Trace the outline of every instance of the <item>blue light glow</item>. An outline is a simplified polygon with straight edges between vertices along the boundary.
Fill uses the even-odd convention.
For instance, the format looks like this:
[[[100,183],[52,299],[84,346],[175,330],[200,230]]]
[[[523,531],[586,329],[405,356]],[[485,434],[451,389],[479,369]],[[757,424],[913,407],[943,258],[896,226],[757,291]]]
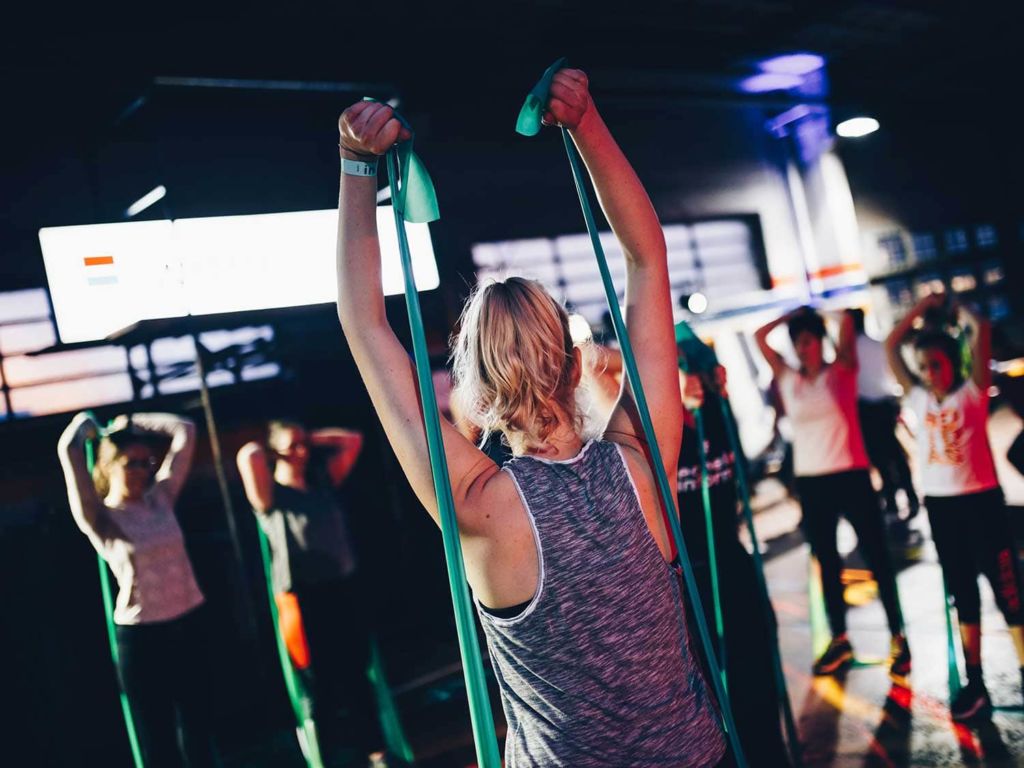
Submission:
[[[801,76],[809,74],[823,68],[825,63],[824,58],[819,55],[805,52],[782,55],[761,61],[758,66],[765,73]]]
[[[803,78],[797,75],[776,73],[761,73],[744,79],[738,84],[741,90],[748,93],[764,93],[774,91],[789,90],[802,86]]]

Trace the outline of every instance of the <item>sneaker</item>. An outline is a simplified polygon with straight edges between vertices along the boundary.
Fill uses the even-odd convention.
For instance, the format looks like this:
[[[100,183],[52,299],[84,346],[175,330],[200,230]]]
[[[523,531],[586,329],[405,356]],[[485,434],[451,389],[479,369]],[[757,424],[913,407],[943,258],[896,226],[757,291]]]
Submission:
[[[852,647],[845,635],[832,639],[826,650],[813,666],[813,673],[817,676],[831,675],[840,670],[849,666],[853,660],[853,654]]]
[[[910,651],[905,637],[903,634],[894,636],[891,642],[890,661],[890,667],[889,672],[891,677],[906,677],[911,672],[912,660]]]
[[[987,689],[982,682],[969,682],[956,696],[950,706],[951,717],[955,721],[962,722],[990,714],[992,706]]]

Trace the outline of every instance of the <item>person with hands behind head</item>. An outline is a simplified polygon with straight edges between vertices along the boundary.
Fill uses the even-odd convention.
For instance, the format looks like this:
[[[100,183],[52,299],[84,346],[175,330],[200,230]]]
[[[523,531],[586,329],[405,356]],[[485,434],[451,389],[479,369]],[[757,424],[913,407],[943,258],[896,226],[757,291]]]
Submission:
[[[989,322],[975,316],[966,306],[955,307],[970,336],[971,375],[964,377],[960,341],[937,327],[923,328],[912,341],[918,375],[913,374],[902,356],[902,347],[917,322],[929,315],[936,316],[949,307],[944,293],[933,293],[922,298],[893,330],[885,343],[889,364],[904,390],[907,404],[917,417],[918,467],[932,534],[947,586],[957,609],[968,681],[951,704],[952,719],[965,721],[991,712],[991,704],[982,674],[980,597],[977,580],[982,573],[988,578],[999,607],[1006,620],[1016,648],[1024,684],[1024,612],[1019,562],[1003,493],[998,480],[987,432],[990,381],[991,333]]]
[[[292,662],[313,694],[314,715],[329,752],[346,741],[372,758],[384,750],[384,738],[378,722],[374,696],[366,672],[370,657],[370,622],[358,570],[357,558],[345,511],[335,493],[351,474],[362,449],[362,434],[341,428],[307,429],[296,421],[277,420],[269,422],[265,444],[254,441],[242,446],[237,455],[237,464],[248,499],[271,549],[271,578],[279,619],[279,629],[287,645]],[[338,721],[338,711],[344,705],[349,713],[347,730]]]
[[[142,413],[117,417],[105,434],[87,412],[77,414],[59,439],[58,449],[74,521],[113,572],[118,585],[114,613],[121,685],[129,700],[142,757],[146,766],[215,766],[205,599],[197,583],[174,508],[188,475],[195,444],[195,426],[191,420],[170,414]],[[95,465],[91,473],[87,465],[85,443],[100,437]],[[157,461],[158,451],[167,448],[162,464]],[[181,726],[180,748],[177,723]]]
[[[602,438],[586,433],[576,399],[582,356],[572,342],[566,310],[536,282],[514,277],[480,285],[465,305],[453,353],[454,392],[465,415],[486,435],[500,431],[514,457],[501,468],[444,419],[441,426],[462,549],[507,717],[506,765],[619,768],[626,765],[713,766],[723,758],[725,745],[709,693],[685,639],[679,580],[667,534],[662,510],[631,391],[623,390]],[[565,68],[554,75],[545,121],[566,127],[585,161],[605,213],[626,255],[626,318],[667,472],[675,474],[682,424],[665,244],[659,221],[642,185],[597,111],[584,72]],[[338,313],[349,346],[400,464],[426,512],[439,521],[425,434],[412,363],[388,323],[382,297],[374,178],[351,173],[343,162],[340,185],[338,259]],[[380,155],[405,135],[389,106],[364,102],[346,109],[339,120],[342,160]]]
[[[853,318],[845,311],[838,318],[840,330],[833,363],[825,361],[826,322],[817,311],[804,306],[766,324],[755,333],[756,342],[775,376],[782,401],[792,426],[796,483],[802,509],[801,527],[814,555],[820,563],[822,584],[832,637],[831,643],[812,668],[817,675],[833,674],[851,665],[854,657],[847,634],[845,597],[841,578],[842,564],[836,540],[839,515],[844,514],[856,530],[858,546],[875,577],[892,636],[890,672],[897,679],[910,673],[911,657],[903,631],[895,575],[888,550],[879,499],[871,483],[857,408],[857,359]],[[777,326],[785,324],[799,363],[799,369],[788,365],[782,355],[769,344],[768,336]]]

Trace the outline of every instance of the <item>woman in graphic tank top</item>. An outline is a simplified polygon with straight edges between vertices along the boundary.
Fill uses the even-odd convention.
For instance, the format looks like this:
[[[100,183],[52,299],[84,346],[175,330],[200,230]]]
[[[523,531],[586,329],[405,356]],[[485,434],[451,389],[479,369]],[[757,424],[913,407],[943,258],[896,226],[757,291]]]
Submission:
[[[989,323],[974,316],[966,307],[959,307],[959,314],[966,322],[966,331],[957,326],[958,339],[941,327],[928,327],[927,318],[950,314],[940,311],[946,303],[944,294],[932,294],[921,300],[894,329],[885,343],[890,365],[905,392],[905,401],[917,417],[918,467],[933,538],[946,581],[957,609],[968,681],[951,704],[952,719],[965,721],[988,714],[992,710],[981,667],[981,613],[978,577],[983,573],[990,582],[997,603],[1008,624],[1024,678],[1024,612],[1017,552],[987,433],[991,346]],[[919,318],[927,322],[915,338],[913,345],[918,376],[913,374],[902,357],[901,348]],[[964,341],[970,338],[968,376],[964,376]]]

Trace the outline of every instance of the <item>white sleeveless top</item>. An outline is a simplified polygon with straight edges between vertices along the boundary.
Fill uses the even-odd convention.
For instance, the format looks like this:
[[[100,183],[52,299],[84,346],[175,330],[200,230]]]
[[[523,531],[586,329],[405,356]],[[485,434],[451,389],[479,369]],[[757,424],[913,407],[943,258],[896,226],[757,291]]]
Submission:
[[[778,388],[793,432],[794,468],[797,477],[813,477],[860,469],[866,469],[869,465],[861,431],[857,406],[857,372],[831,363],[814,380],[787,367],[778,379]]]

